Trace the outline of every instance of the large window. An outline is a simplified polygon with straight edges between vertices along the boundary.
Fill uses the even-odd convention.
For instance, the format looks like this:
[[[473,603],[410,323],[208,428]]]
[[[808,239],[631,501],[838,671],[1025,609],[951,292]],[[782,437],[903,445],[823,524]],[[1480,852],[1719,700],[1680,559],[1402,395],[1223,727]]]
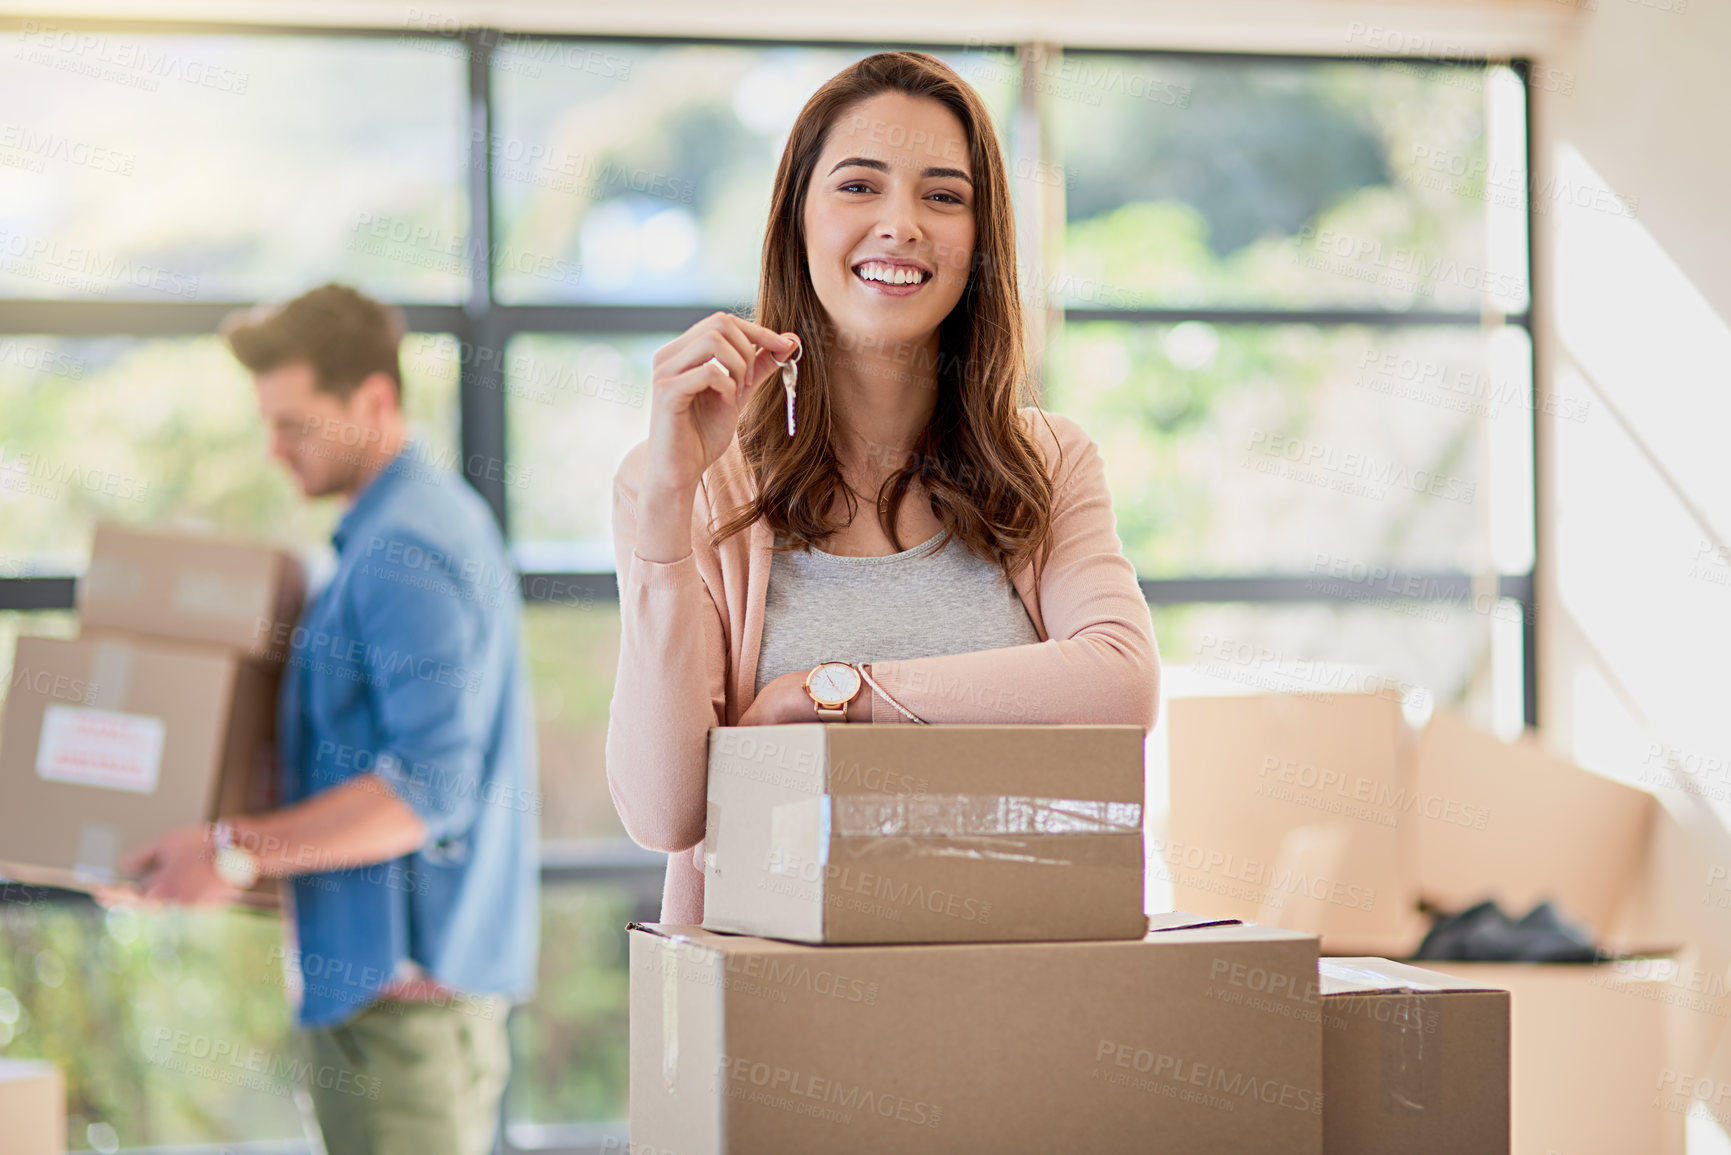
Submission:
[[[603,780],[603,741],[619,636],[609,519],[613,469],[648,426],[649,363],[655,348],[709,310],[750,308],[773,169],[794,114],[823,79],[874,48],[509,36],[427,23],[361,32],[155,35],[29,21],[0,34],[0,389],[0,645],[17,632],[62,633],[95,520],[186,521],[324,550],[337,509],[300,503],[266,456],[246,380],[211,333],[228,309],[340,279],[406,308],[406,396],[419,436],[466,473],[504,524],[530,600],[526,628],[540,734],[547,889],[540,994],[518,1013],[506,1140],[516,1148],[594,1149],[624,1117],[624,919],[654,914],[659,862],[626,843]],[[1526,96],[1521,65],[1065,51],[935,46],[987,99],[1011,168],[1021,265],[1046,404],[1079,420],[1102,445],[1124,545],[1141,575],[1165,658],[1261,686],[1332,661],[1374,671],[1504,726],[1533,720],[1533,354],[1529,328]],[[293,1080],[245,1086],[173,1062],[176,1032],[291,1055],[268,923],[241,915],[132,918],[14,888],[0,906],[0,1051],[57,1057],[70,1069],[75,1146],[97,1149],[294,1137]]]

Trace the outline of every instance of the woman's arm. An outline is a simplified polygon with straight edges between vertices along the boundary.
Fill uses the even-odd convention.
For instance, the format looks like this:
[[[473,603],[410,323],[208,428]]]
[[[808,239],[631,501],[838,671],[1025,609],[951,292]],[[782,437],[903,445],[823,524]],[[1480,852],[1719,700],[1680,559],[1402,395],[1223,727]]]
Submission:
[[[1040,608],[1048,640],[1041,643],[939,657],[875,663],[871,670],[884,689],[919,717],[934,723],[1021,724],[1079,723],[1153,725],[1157,708],[1159,661],[1148,607],[1118,538],[1103,464],[1096,445],[1072,420],[1048,414],[1062,452],[1061,472],[1055,483],[1052,550],[1041,579]],[[872,720],[878,723],[903,721],[894,708],[874,695]],[[1038,416],[1033,423],[1037,440],[1048,441]]]
[[[720,615],[699,573],[694,551],[669,562],[647,561],[636,555],[639,519],[641,477],[646,450],[641,444],[628,454],[614,481],[613,526],[622,625],[619,662],[606,739],[606,771],[614,803],[630,836],[645,848],[672,853],[689,849],[703,839],[706,813],[707,731],[724,722],[726,646]],[[688,525],[694,498],[684,499]]]

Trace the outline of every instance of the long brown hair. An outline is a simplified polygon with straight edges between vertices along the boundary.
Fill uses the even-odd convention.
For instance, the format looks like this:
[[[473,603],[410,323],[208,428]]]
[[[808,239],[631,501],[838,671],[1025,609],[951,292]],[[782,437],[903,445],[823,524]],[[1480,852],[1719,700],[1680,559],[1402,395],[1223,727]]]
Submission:
[[[791,130],[777,172],[764,245],[756,318],[759,324],[802,337],[795,438],[786,436],[784,394],[775,378],[756,391],[741,415],[737,439],[756,484],[756,497],[735,510],[711,539],[715,545],[764,517],[780,539],[779,548],[808,548],[850,521],[857,509],[853,491],[844,484],[833,443],[834,410],[826,388],[830,358],[847,338],[830,320],[809,277],[803,212],[811,176],[831,128],[849,108],[886,91],[938,100],[959,119],[967,135],[973,179],[976,242],[964,294],[939,327],[935,407],[930,423],[910,453],[879,488],[879,520],[897,551],[904,548],[895,530],[896,513],[915,478],[927,489],[935,517],[976,556],[999,563],[1007,577],[1040,557],[1050,541],[1053,480],[1017,413],[1021,401],[1037,402],[1027,371],[1022,309],[1016,273],[1014,227],[1005,168],[987,109],[974,89],[940,60],[918,52],[891,52],[866,57],[832,78],[807,101]],[[828,515],[839,494],[848,512],[845,522]]]

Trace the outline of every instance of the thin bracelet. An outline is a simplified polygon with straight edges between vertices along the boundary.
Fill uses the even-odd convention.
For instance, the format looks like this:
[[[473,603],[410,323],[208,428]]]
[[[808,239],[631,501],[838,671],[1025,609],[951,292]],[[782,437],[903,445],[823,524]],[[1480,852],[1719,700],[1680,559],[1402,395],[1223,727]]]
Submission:
[[[864,663],[855,663],[854,667],[877,694],[884,698],[891,706],[910,722],[916,724],[928,724],[925,720],[918,717],[904,707],[885,691],[866,670]]]

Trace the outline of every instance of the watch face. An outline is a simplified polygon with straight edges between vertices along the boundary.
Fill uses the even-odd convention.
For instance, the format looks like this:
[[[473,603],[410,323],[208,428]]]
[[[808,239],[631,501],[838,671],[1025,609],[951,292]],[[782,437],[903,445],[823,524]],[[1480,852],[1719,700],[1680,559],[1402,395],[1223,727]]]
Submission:
[[[841,703],[851,700],[860,686],[860,678],[858,672],[844,663],[825,663],[817,668],[809,677],[810,692],[816,700],[826,703]]]

